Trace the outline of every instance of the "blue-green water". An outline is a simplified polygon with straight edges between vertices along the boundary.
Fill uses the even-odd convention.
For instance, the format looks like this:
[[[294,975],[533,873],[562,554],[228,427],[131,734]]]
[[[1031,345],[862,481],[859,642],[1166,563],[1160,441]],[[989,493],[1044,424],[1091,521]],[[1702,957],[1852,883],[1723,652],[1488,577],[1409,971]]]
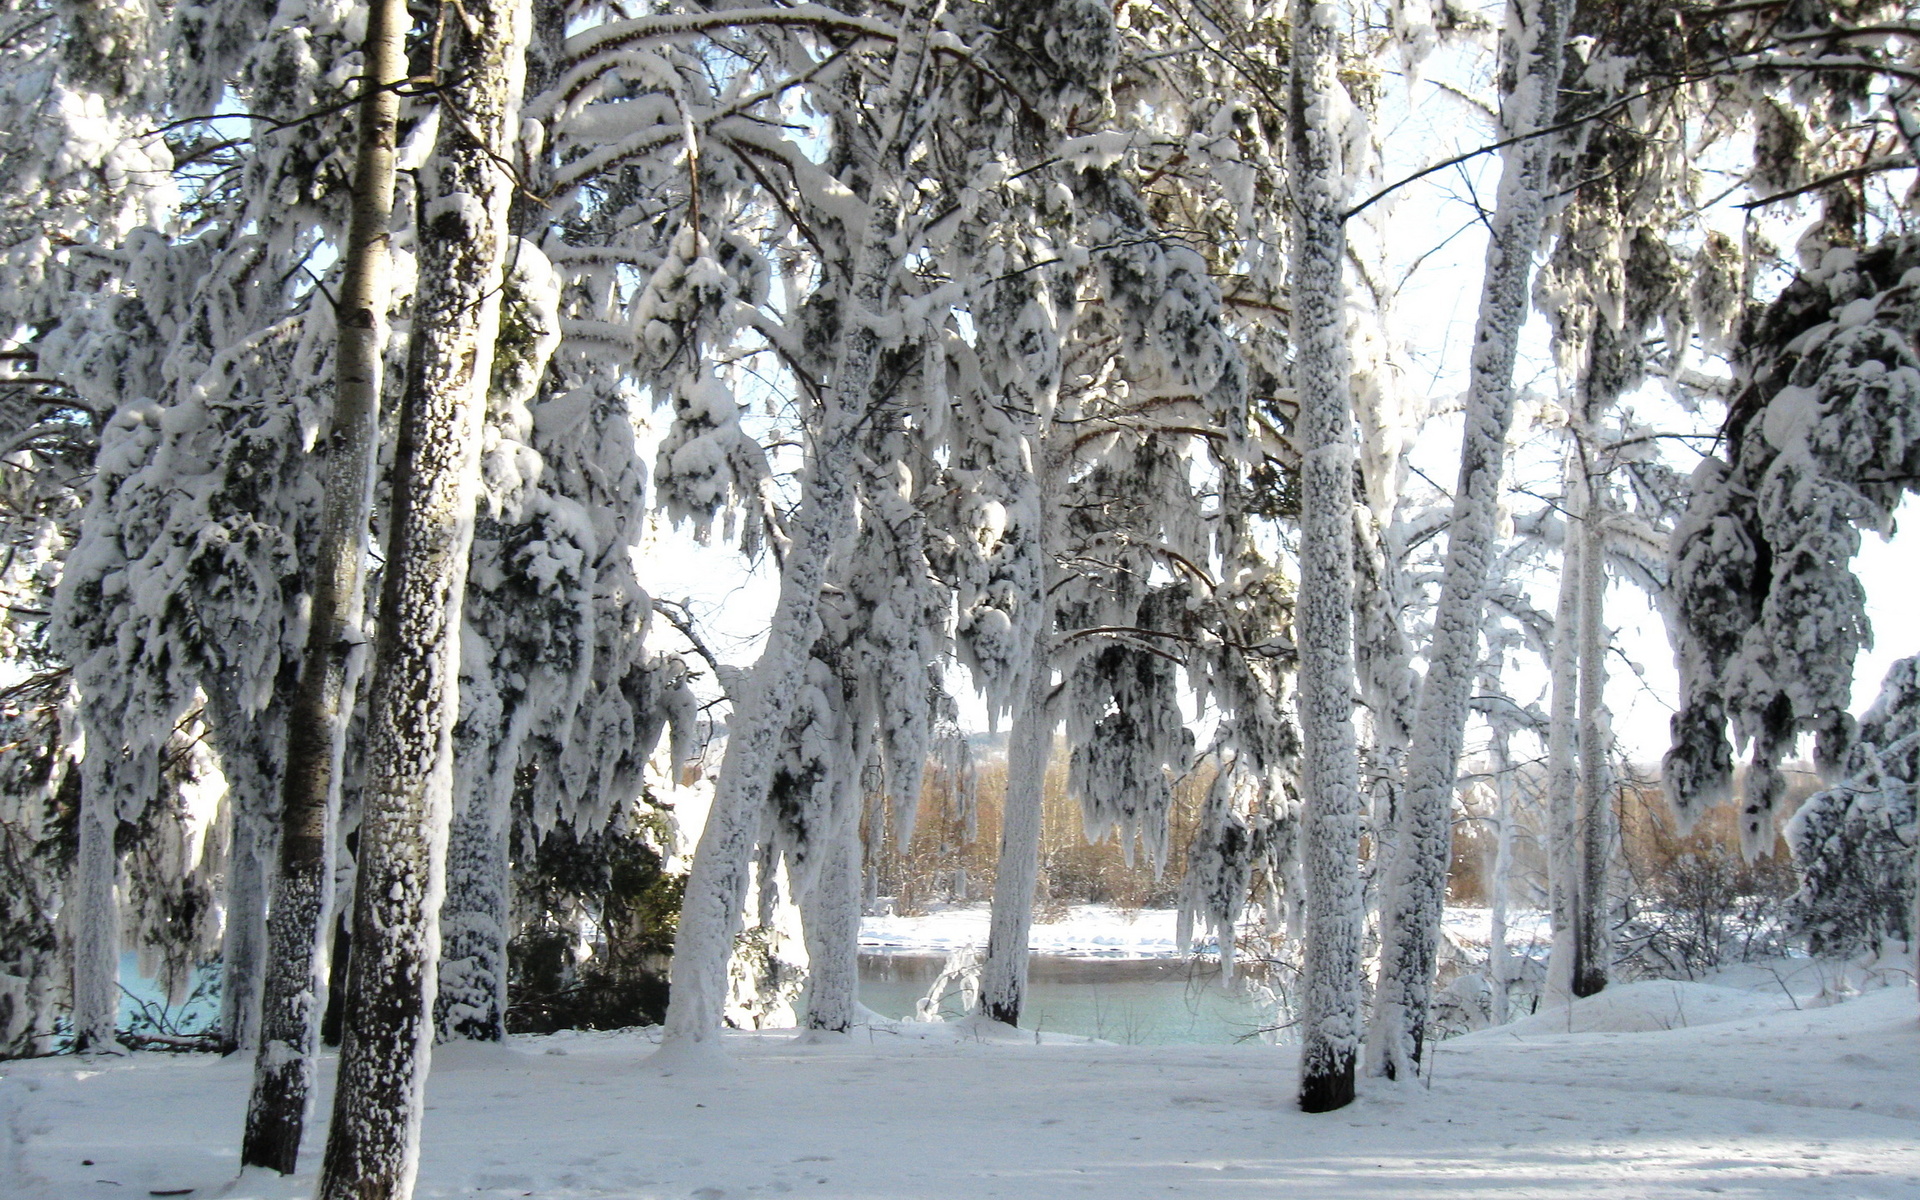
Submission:
[[[1276,1023],[1272,1011],[1237,988],[1223,987],[1217,966],[1173,959],[1120,959],[1034,955],[1030,961],[1029,990],[1021,1021],[1022,1028],[1092,1037],[1124,1044],[1223,1044],[1256,1037]],[[882,1016],[908,1018],[942,972],[945,956],[902,952],[864,953],[860,959],[860,1002]],[[958,994],[950,991],[941,1010],[950,1019],[962,1016]]]

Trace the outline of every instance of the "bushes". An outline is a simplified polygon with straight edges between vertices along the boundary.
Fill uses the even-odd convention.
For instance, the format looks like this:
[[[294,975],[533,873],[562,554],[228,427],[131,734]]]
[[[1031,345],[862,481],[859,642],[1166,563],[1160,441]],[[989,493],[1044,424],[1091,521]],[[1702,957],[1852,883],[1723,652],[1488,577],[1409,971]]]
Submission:
[[[655,808],[598,833],[582,835],[562,824],[543,837],[524,827],[516,831],[515,909],[519,931],[509,944],[509,1033],[544,1033],[566,1028],[605,1029],[657,1023],[664,1017],[667,997],[666,971],[686,877],[668,874],[656,843],[664,839],[666,815]]]
[[[1771,852],[1750,863],[1740,854],[1738,829],[1740,813],[1726,806],[1704,813],[1692,832],[1683,836],[1658,788],[1647,784],[1625,789],[1621,817],[1623,860],[1629,883],[1616,935],[1618,960],[1631,974],[1693,979],[1725,963],[1784,951],[1787,936],[1786,903],[1796,884],[1785,844],[1777,839]],[[1787,807],[1811,790],[1811,776],[1791,778]]]
[[[924,783],[914,838],[904,852],[888,836],[876,852],[872,828],[866,840],[874,871],[869,880],[870,896],[891,896],[896,913],[918,913],[930,904],[984,900],[991,895],[998,852],[1006,769],[1004,759],[982,765],[977,780],[977,807],[972,820],[957,802],[952,784],[940,770],[930,770]],[[1067,792],[1066,757],[1057,746],[1044,789],[1039,912],[1079,903],[1109,904],[1125,909],[1174,906],[1178,898],[1179,878],[1213,767],[1204,764],[1176,783],[1169,821],[1168,864],[1158,873],[1137,855],[1130,866],[1114,839],[1089,844],[1083,834],[1079,805]]]

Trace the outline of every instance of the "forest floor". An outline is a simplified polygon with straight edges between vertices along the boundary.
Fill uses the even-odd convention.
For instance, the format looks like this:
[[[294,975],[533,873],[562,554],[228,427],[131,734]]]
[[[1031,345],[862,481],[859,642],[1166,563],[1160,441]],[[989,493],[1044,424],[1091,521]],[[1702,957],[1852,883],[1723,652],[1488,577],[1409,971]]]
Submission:
[[[1440,1043],[1418,1083],[1368,1083],[1355,1106],[1313,1117],[1295,1109],[1297,1050],[1274,1045],[1118,1046],[1053,1035],[998,1036],[969,1025],[878,1024],[842,1039],[808,1045],[786,1030],[728,1035],[729,1065],[654,1066],[654,1032],[574,1033],[438,1049],[428,1094],[418,1196],[725,1200],[785,1196],[845,1200],[1204,1196],[1316,1200],[1545,1197],[1638,1200],[1704,1196],[1913,1200],[1920,1195],[1920,1023],[1912,987],[1889,987],[1816,1008],[1805,995],[1693,983],[1642,981],[1516,1023]],[[282,1200],[311,1195],[321,1136],[310,1136],[296,1177],[235,1171],[250,1063],[195,1054],[0,1063],[0,1196],[22,1200],[88,1200],[156,1195]],[[333,1063],[327,1058],[318,1113],[328,1111]]]

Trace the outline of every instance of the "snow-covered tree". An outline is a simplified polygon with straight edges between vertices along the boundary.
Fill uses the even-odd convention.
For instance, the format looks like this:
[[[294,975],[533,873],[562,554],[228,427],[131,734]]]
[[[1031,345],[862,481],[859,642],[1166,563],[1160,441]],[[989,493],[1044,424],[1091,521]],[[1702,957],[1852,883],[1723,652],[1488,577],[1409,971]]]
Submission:
[[[782,707],[804,687],[829,560],[853,532],[857,443],[889,342],[887,314],[899,297],[897,239],[912,185],[907,172],[915,143],[933,116],[928,87],[935,66],[934,37],[942,6],[939,0],[918,0],[903,12],[884,83],[861,118],[861,145],[853,149],[858,206],[845,223],[848,252],[835,296],[847,313],[830,357],[832,368],[816,396],[817,416],[807,424],[810,444],[798,508],[788,526],[774,621],[760,659],[734,692],[735,706],[715,797],[696,852],[676,937],[667,1035],[677,1045],[693,1048],[710,1042],[720,1028],[727,966],[741,912],[754,834],[774,779],[785,728]]]
[[[1843,782],[1808,798],[1783,828],[1801,884],[1790,903],[1793,920],[1815,954],[1853,954],[1878,951],[1891,939],[1914,945],[1916,854],[1920,831],[1915,815],[1916,772],[1920,764],[1920,658],[1906,658],[1891,666],[1875,703],[1861,719],[1842,771]]]
[[[452,803],[452,734],[457,715],[460,624],[479,481],[479,446],[511,243],[507,220],[531,10],[526,0],[476,0],[446,36],[441,116],[435,145],[424,167],[416,241],[419,269],[392,485],[393,501],[369,696],[367,770],[357,859],[353,951],[348,969],[340,1069],[318,1194],[328,1199],[410,1196],[417,1163],[420,1118],[430,1049],[447,835]]]
[[[1683,707],[1673,720],[1674,743],[1662,771],[1670,798],[1688,819],[1732,792],[1732,757],[1727,733],[1754,747],[1742,804],[1742,845],[1750,858],[1770,846],[1784,779],[1777,768],[1801,732],[1817,734],[1816,759],[1827,773],[1840,769],[1852,740],[1853,722],[1847,711],[1855,655],[1870,639],[1861,586],[1849,568],[1864,528],[1890,532],[1893,511],[1920,470],[1920,442],[1910,436],[1920,392],[1920,362],[1914,350],[1916,310],[1905,274],[1916,259],[1913,245],[1898,237],[1866,251],[1818,235],[1807,240],[1801,275],[1747,328],[1741,351],[1741,389],[1728,418],[1725,459],[1710,458],[1694,473],[1692,502],[1672,541]]]
[[[1548,202],[1552,141],[1538,132],[1554,125],[1571,0],[1537,0],[1509,5],[1503,68],[1511,82],[1503,95],[1502,132],[1508,139],[1536,134],[1507,147],[1490,235],[1465,414],[1459,481],[1454,492],[1445,568],[1407,760],[1407,786],[1382,905],[1382,956],[1369,1042],[1370,1070],[1394,1079],[1417,1073],[1451,855],[1451,809],[1478,648],[1513,401],[1512,373],[1528,299],[1532,261]]]
[[[1294,381],[1298,395],[1301,465],[1301,559],[1296,621],[1300,651],[1299,702],[1302,738],[1307,909],[1300,1104],[1309,1113],[1338,1109],[1352,1102],[1361,1040],[1360,938],[1363,915],[1357,867],[1360,835],[1357,750],[1353,728],[1352,567],[1353,449],[1345,322],[1342,213],[1348,184],[1342,154],[1353,109],[1336,74],[1342,41],[1335,6],[1298,0],[1292,5],[1292,62],[1289,74],[1290,164],[1295,215],[1292,273]]]

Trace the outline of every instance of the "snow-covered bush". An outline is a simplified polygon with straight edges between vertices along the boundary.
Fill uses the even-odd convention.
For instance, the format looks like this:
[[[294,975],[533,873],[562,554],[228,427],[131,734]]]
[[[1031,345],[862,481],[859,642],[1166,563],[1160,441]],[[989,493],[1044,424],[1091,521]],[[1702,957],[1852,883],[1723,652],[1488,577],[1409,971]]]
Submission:
[[[508,947],[510,1004],[505,1021],[509,1032],[542,1033],[564,1028],[606,1029],[659,1022],[666,1009],[666,966],[685,877],[668,871],[657,841],[670,833],[662,810],[642,806],[601,828],[580,830],[564,822],[543,836],[525,821],[515,828],[515,905],[520,927]]]
[[[1789,905],[1793,922],[1816,954],[1849,954],[1879,950],[1887,940],[1913,941],[1916,841],[1920,841],[1914,787],[1920,764],[1920,656],[1898,661],[1889,671],[1879,698],[1860,723],[1857,739],[1847,758],[1845,781],[1808,799],[1785,828],[1801,883]]]
[[[1691,507],[1672,537],[1673,582],[1677,603],[1676,651],[1684,693],[1663,771],[1668,794],[1684,821],[1731,795],[1733,742],[1754,747],[1742,807],[1742,845],[1750,857],[1769,847],[1786,781],[1777,767],[1803,732],[1817,734],[1816,758],[1829,779],[1847,762],[1853,722],[1847,713],[1855,654],[1871,640],[1861,586],[1849,567],[1864,530],[1891,531],[1893,511],[1920,470],[1920,302],[1920,242],[1898,237],[1865,252],[1846,245],[1803,245],[1809,266],[1766,311],[1746,324],[1740,354],[1740,386],[1725,428],[1728,460],[1708,458],[1694,474]]]

